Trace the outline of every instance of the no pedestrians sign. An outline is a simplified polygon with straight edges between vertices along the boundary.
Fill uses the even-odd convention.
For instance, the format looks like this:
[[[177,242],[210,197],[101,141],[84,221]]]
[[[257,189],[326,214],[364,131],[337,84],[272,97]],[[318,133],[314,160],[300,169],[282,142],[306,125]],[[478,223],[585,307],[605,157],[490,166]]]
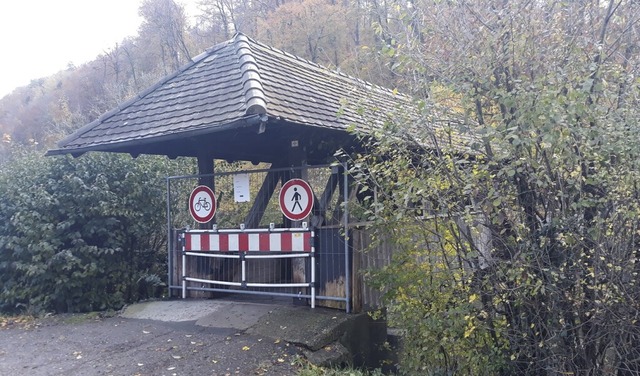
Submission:
[[[295,178],[288,181],[283,185],[280,191],[279,198],[280,208],[285,217],[293,221],[299,221],[304,219],[310,214],[313,207],[313,203],[314,199],[313,192],[310,186],[305,180]]]

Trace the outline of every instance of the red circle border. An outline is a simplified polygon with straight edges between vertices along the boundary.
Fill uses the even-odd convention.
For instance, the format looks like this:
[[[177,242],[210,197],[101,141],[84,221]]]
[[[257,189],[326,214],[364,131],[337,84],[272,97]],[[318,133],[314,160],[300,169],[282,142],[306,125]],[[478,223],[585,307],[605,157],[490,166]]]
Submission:
[[[279,198],[280,207],[281,211],[285,217],[293,221],[299,221],[307,217],[311,212],[313,208],[314,200],[313,192],[308,182],[301,179],[295,178],[287,181],[282,187],[280,191]],[[306,191],[309,198],[309,203],[307,208],[297,215],[289,212],[286,208],[284,201],[284,192],[293,185],[299,185]]]
[[[216,197],[214,193],[210,187],[204,185],[200,185],[193,189],[190,195],[189,200],[189,207],[190,213],[192,217],[196,222],[201,223],[207,223],[211,221],[215,215],[217,207],[217,201]],[[197,215],[193,206],[193,202],[194,196],[202,191],[206,191],[212,199],[212,210],[207,216],[203,217]]]

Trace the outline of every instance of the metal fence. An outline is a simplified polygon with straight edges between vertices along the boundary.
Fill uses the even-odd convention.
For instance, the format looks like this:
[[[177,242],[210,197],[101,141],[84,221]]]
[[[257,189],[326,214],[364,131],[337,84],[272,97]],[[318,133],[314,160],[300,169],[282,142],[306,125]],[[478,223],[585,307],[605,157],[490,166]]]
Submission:
[[[321,305],[351,310],[351,251],[345,236],[348,225],[348,181],[342,165],[325,165],[294,168],[248,168],[243,165],[241,170],[205,175],[174,176],[167,179],[167,223],[170,239],[168,252],[169,286],[171,295],[209,297],[216,293],[234,293],[289,297],[313,305],[316,300]],[[296,252],[265,249],[220,249],[194,250],[186,244],[185,235],[199,232],[210,234],[274,234],[288,232],[313,231],[313,251]],[[313,191],[315,202],[311,214],[303,221],[291,221],[281,213],[278,195],[283,184],[293,178],[300,178],[308,182]],[[217,199],[217,208],[213,223],[203,226],[190,217],[188,199],[191,191],[208,178]]]

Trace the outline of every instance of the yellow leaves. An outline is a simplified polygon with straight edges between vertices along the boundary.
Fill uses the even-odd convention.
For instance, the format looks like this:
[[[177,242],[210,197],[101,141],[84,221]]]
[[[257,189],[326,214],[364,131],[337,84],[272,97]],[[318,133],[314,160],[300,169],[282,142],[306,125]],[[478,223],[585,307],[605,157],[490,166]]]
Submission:
[[[450,109],[456,112],[460,113],[464,113],[464,108],[463,104],[462,95],[453,91],[449,87],[442,85],[431,85],[431,97],[435,103],[445,106]]]
[[[475,320],[473,316],[469,315],[465,315],[464,318],[467,323],[466,322],[466,327],[464,333],[464,338],[469,338],[476,330]]]
[[[243,346],[242,349],[243,351],[247,351],[251,349],[250,348],[249,346]]]
[[[0,329],[4,329],[16,327],[23,328],[29,328],[32,323],[33,325],[34,319],[29,316],[0,316]]]
[[[465,330],[464,334],[464,338],[468,338],[472,335],[476,328],[475,326],[468,326]]]

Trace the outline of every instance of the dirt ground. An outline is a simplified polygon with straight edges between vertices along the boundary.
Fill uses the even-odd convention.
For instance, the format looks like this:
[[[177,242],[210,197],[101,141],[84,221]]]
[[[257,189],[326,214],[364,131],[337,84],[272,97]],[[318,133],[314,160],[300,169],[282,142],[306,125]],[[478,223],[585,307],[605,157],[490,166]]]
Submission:
[[[0,375],[176,375],[296,375],[298,348],[281,340],[251,335],[235,329],[204,327],[196,325],[194,321],[169,322],[154,320],[125,318],[120,316],[102,317],[95,315],[60,315],[25,323],[5,323],[5,327],[0,328]]]

